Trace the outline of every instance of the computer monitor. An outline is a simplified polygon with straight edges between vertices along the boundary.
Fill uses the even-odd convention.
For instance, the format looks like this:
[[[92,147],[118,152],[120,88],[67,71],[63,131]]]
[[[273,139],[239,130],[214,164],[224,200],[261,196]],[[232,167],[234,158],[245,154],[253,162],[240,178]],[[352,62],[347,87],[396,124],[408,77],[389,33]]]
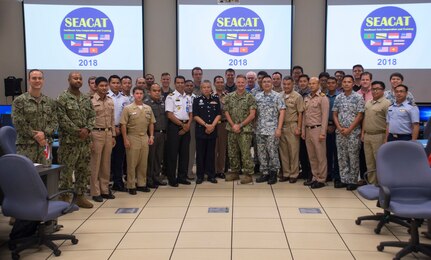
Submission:
[[[12,106],[10,105],[0,105],[0,115],[7,114],[11,114],[12,110]]]
[[[418,105],[420,117],[420,122],[428,122],[428,121],[431,116],[431,103],[420,103],[416,104]]]

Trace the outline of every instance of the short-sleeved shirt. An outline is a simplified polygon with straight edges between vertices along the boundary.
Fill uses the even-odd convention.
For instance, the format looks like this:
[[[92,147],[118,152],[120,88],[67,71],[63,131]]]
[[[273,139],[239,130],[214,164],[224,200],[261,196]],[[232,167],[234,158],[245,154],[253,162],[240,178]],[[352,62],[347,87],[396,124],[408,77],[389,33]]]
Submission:
[[[111,128],[112,137],[113,136],[115,136],[115,131],[114,108],[114,104],[112,99],[108,96],[107,96],[103,99],[97,94],[99,93],[95,93],[91,98],[91,102],[95,111],[96,115],[94,128]]]
[[[365,89],[361,88],[361,89],[356,92],[361,95],[364,99],[365,103],[373,99],[371,87],[367,92]]]
[[[183,95],[176,90],[175,91],[167,96],[165,103],[165,108],[166,112],[172,112],[177,119],[182,120],[189,120],[189,113],[192,113],[192,97],[186,94],[184,91]]]
[[[328,96],[329,104],[329,112],[328,123],[329,125],[333,125],[333,115],[332,110],[335,100],[336,96],[340,93],[339,91],[335,91],[335,94],[331,95],[330,93],[329,95],[329,90],[326,94],[327,98]]]
[[[156,122],[154,115],[150,106],[143,104],[142,109],[135,103],[126,106],[123,110],[120,121],[120,124],[126,126],[128,135],[133,135],[146,136],[148,129],[149,125]]]
[[[108,93],[108,96],[111,97],[114,103],[114,117],[115,125],[119,127],[121,114],[124,107],[130,104],[130,101],[128,97],[123,95],[121,92],[118,92],[118,94],[116,94],[110,90]]]
[[[193,116],[199,116],[204,122],[208,124],[212,124],[215,118],[219,115],[221,115],[221,111],[220,102],[217,96],[211,95],[208,98],[203,95],[195,98],[193,102]],[[196,131],[195,132],[196,138],[207,139],[217,138],[217,133],[215,129],[211,134],[206,134],[205,131],[206,128],[200,124],[196,123],[195,127]]]
[[[389,101],[384,97],[379,98],[381,99],[375,100],[371,100],[365,103],[365,108],[363,126],[365,133],[373,134],[384,133],[386,129],[386,118],[389,106],[391,105]]]
[[[293,91],[289,94],[285,94],[284,92],[280,93],[281,96],[285,103],[286,107],[286,109],[284,121],[285,123],[290,122],[297,122],[298,120],[298,115],[304,111],[304,104],[302,96],[297,92]]]
[[[389,133],[394,134],[412,134],[412,124],[419,123],[419,111],[417,106],[411,104],[407,99],[403,103],[399,104],[393,103],[388,109],[386,121],[389,126]]]
[[[236,85],[235,83],[231,86],[227,86],[229,85],[225,84],[225,90],[229,93],[231,93],[235,91],[236,89]]]
[[[334,105],[332,109],[333,112],[338,112],[338,119],[340,126],[344,128],[348,128],[352,124],[359,113],[363,113],[365,104],[363,97],[357,93],[352,91],[351,95],[346,96],[345,93],[342,93],[337,96],[335,100]],[[355,131],[360,131],[360,124],[353,130]],[[355,134],[359,134],[357,133],[355,132]]]
[[[307,95],[304,99],[304,108],[302,130],[305,131],[307,126],[311,127],[312,126],[316,126],[320,125],[320,135],[326,135],[328,122],[329,106],[329,100],[323,92],[319,91],[315,93],[315,94],[311,93]]]
[[[279,93],[272,90],[268,94],[263,91],[257,94],[256,97],[257,111],[257,115],[256,134],[263,135],[274,135],[275,131],[278,126],[278,122],[280,110],[285,110],[286,108],[285,104],[281,98]]]
[[[390,102],[392,104],[396,103],[396,99],[393,90],[386,90],[384,95]],[[406,100],[411,104],[415,104],[415,99],[412,93],[409,91],[408,93],[407,91],[407,96]]]
[[[222,94],[217,94],[216,92],[215,96],[218,97],[219,101],[220,101],[221,113],[221,121],[225,122],[226,121],[226,117],[224,112],[223,114],[225,102],[225,97],[228,95],[224,92],[220,93]]]
[[[144,102],[144,103],[149,106],[150,106],[152,110],[156,120],[154,127],[155,132],[156,131],[165,131],[166,129],[167,123],[167,119],[165,111],[165,103],[161,100],[154,100],[150,98]]]
[[[227,95],[225,99],[224,111],[228,112],[232,120],[235,124],[239,124],[245,120],[249,115],[251,110],[256,110],[257,106],[256,105],[256,101],[251,93],[245,92],[239,96],[237,92],[232,92]],[[253,128],[251,123],[249,123],[240,130],[245,133],[249,133],[253,132]],[[232,131],[230,124],[226,124],[226,128],[228,131]]]

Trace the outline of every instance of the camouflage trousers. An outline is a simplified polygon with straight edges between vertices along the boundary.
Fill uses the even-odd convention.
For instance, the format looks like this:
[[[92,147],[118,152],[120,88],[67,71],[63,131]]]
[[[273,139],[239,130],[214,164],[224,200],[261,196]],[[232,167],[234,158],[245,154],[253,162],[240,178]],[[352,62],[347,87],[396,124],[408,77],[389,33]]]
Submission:
[[[45,157],[44,153],[45,147],[41,146],[37,143],[33,144],[17,144],[16,146],[17,150],[17,154],[19,154],[25,156],[30,159],[33,163],[38,163],[43,164],[45,161]]]
[[[254,166],[253,162],[251,158],[251,154],[250,150],[252,139],[252,133],[238,133],[228,132],[228,154],[230,166],[232,172],[239,172],[241,169],[241,163],[242,165],[242,172],[245,173],[252,174],[253,172]]]
[[[336,142],[338,159],[341,182],[348,184],[356,184],[360,175],[359,164],[359,156],[361,144],[358,131],[353,131],[348,137],[344,136],[337,132],[336,137]]]
[[[60,181],[59,185],[61,190],[72,189],[74,188],[78,195],[82,195],[86,192],[88,183],[88,179],[90,175],[89,165],[90,161],[90,147],[89,143],[85,142],[81,142],[79,143],[61,143],[58,150],[58,157],[59,163],[64,165],[65,169],[61,171],[60,177]],[[74,175],[75,182],[73,186],[73,176]]]
[[[275,137],[275,135],[263,135],[257,134],[256,136],[257,150],[259,154],[260,172],[265,175],[272,171],[278,171],[280,168],[279,151],[278,153],[279,147],[279,140],[281,139]]]

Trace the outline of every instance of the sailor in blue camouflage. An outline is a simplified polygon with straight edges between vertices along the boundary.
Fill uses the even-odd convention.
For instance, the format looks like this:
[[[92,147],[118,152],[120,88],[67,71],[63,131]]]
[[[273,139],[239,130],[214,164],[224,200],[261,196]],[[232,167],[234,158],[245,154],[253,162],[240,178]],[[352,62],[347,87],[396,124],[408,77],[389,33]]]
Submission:
[[[272,81],[269,75],[263,78],[262,83],[263,91],[256,94],[257,113],[256,134],[257,147],[259,156],[260,171],[263,175],[267,175],[271,172],[277,173],[280,168],[279,153],[278,154],[279,143],[279,139],[281,136],[281,132],[286,106],[279,93],[272,90]]]
[[[359,168],[359,155],[361,143],[360,138],[360,134],[361,130],[360,125],[363,115],[365,103],[363,97],[359,94],[353,91],[353,78],[347,74],[343,80],[343,86],[344,92],[338,95],[335,100],[332,110],[334,112],[333,119],[337,129],[336,132],[336,141],[338,158],[341,181],[342,183],[354,185],[358,180],[360,171]]]

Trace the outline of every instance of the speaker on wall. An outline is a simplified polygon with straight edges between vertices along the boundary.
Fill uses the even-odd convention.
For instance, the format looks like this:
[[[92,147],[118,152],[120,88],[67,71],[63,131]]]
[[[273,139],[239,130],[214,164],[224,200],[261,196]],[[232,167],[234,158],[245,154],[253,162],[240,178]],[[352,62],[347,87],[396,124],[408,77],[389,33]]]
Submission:
[[[17,96],[21,94],[22,94],[21,84],[22,80],[22,78],[15,78],[14,76],[10,76],[4,79],[5,92],[5,95],[6,97],[11,96]]]

